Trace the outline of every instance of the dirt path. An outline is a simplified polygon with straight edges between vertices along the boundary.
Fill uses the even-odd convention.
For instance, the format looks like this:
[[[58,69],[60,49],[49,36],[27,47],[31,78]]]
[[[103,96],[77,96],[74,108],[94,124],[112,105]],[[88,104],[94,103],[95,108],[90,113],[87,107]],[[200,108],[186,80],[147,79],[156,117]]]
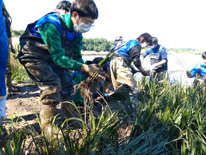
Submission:
[[[18,84],[13,86],[14,90],[12,93],[13,94],[8,95],[6,103],[6,118],[4,121],[6,128],[9,127],[9,126],[11,122],[11,118],[14,117],[13,122],[15,122],[17,128],[21,128],[30,125],[32,125],[35,129],[37,132],[40,129],[38,121],[37,116],[39,116],[40,108],[41,108],[41,104],[39,100],[39,91],[40,93],[38,86],[33,84],[31,81],[25,81],[24,83]],[[59,112],[60,105],[58,105],[57,108],[57,112]]]
[[[15,119],[12,121],[17,122],[19,128],[20,128],[29,124],[26,123],[28,123],[32,125],[38,130],[39,127],[36,115],[36,113],[39,114],[41,103],[40,105],[39,98],[39,90],[37,86],[33,84],[29,81],[26,82],[21,84],[14,85],[14,92],[13,90],[12,94],[8,95],[6,103],[6,118],[4,122],[5,122],[6,127],[10,125],[11,118],[13,117]],[[18,117],[21,117],[22,119],[17,120]]]

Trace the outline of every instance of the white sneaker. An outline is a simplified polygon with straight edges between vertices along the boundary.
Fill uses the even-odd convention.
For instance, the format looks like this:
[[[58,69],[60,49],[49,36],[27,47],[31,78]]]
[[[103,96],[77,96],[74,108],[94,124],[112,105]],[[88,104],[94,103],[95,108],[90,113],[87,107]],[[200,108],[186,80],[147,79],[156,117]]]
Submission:
[[[6,99],[7,95],[4,95],[6,96],[0,97],[0,124],[1,122],[6,116],[6,106],[5,108],[6,103]]]

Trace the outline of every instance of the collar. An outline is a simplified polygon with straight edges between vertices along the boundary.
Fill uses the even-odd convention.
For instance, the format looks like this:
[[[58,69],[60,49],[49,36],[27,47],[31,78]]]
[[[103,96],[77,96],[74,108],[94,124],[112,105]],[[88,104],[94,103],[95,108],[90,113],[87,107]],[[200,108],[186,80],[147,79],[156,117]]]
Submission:
[[[62,14],[56,9],[54,9],[54,11],[60,14]]]
[[[71,15],[72,14],[68,13],[64,15],[60,15],[62,16],[64,21],[66,24],[67,29],[71,32],[74,32],[74,25],[71,19]]]

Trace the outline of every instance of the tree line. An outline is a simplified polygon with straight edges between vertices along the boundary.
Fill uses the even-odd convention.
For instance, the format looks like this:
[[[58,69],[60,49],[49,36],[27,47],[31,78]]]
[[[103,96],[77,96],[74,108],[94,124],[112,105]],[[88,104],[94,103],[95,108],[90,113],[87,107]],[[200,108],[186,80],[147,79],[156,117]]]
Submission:
[[[103,38],[90,38],[88,39],[84,38],[83,41],[83,46],[82,50],[85,51],[94,51],[98,52],[103,51],[110,51],[114,46],[115,45],[114,41],[109,41]],[[13,37],[17,37],[21,36],[24,32],[23,30],[18,30],[20,31],[14,30],[12,30],[12,35]]]
[[[83,41],[83,46],[82,50],[85,51],[94,51],[98,52],[103,51],[112,51],[110,50],[114,47],[115,43],[114,41],[108,41],[107,39],[103,38],[84,38]],[[204,51],[196,50],[198,49],[186,48],[167,48],[165,49],[169,52],[180,53],[201,53]],[[22,30],[16,31],[18,30],[12,30],[12,36],[14,37],[18,37],[24,33],[24,31]]]
[[[103,38],[91,38],[89,39],[83,39],[83,46],[82,50],[85,51],[94,51],[98,52],[103,51],[109,51],[113,48],[115,44],[114,45],[114,41],[109,41]]]

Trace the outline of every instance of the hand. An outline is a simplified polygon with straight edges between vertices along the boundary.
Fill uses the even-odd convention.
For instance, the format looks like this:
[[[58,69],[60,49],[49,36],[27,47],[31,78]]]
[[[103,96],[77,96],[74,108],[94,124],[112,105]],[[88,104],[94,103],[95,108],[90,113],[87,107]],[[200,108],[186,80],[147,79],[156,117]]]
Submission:
[[[104,80],[105,80],[106,76],[102,68],[97,67],[97,65],[95,64],[90,64],[89,66],[88,64],[88,69],[89,69],[87,73],[89,76],[96,78],[96,77],[101,79]]]
[[[191,73],[188,69],[186,72],[186,74],[190,79],[192,77]]]
[[[150,74],[152,74],[154,69],[156,66],[155,64],[154,64],[150,66],[149,71],[150,69]]]
[[[17,53],[16,52],[15,48],[12,46],[10,49],[13,54]]]
[[[149,76],[150,75],[149,70],[144,70],[144,72],[142,74],[145,76]]]

